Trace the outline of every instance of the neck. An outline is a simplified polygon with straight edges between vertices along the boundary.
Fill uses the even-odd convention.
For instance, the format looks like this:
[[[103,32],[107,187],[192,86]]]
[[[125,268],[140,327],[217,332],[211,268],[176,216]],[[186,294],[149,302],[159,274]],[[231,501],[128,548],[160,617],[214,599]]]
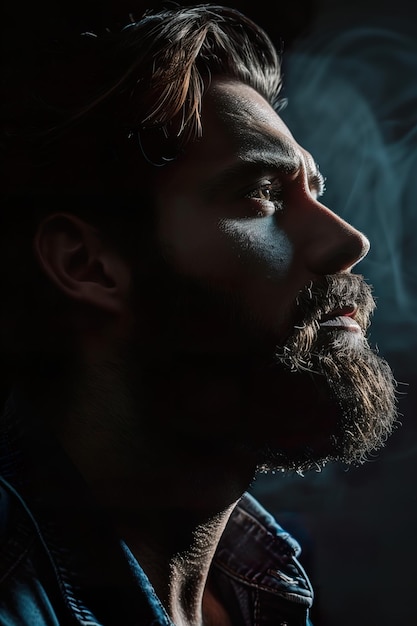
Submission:
[[[225,612],[210,592],[207,585],[208,573],[221,535],[237,501],[250,483],[254,471],[237,473],[231,459],[217,457],[209,463],[208,459],[198,463],[196,459],[172,458],[170,462],[158,462],[153,466],[148,462],[137,468],[137,472],[120,480],[108,474],[94,484],[95,495],[108,509],[118,533],[125,541],[147,575],[157,595],[176,626],[207,626],[215,622],[217,626],[227,624]],[[212,620],[213,608],[222,619]]]
[[[176,626],[198,626],[211,623],[213,599],[207,584],[209,569],[220,537],[232,511],[234,505],[230,505],[225,510],[198,524],[191,514],[177,512],[173,514],[159,513],[158,525],[150,527],[150,519],[144,524],[143,520],[136,524],[122,522],[119,526],[119,531],[149,578],[159,598]]]
[[[224,625],[228,623],[226,614],[207,586],[208,572],[220,537],[236,502],[248,487],[255,473],[256,463],[254,455],[245,449],[217,443],[213,438],[211,443],[187,440],[182,436],[173,437],[172,430],[146,426],[145,420],[132,410],[132,404],[126,400],[122,406],[117,398],[129,398],[128,393],[113,381],[101,386],[106,397],[99,398],[83,391],[73,409],[61,420],[56,420],[56,404],[52,414],[46,419],[74,464],[83,476],[100,505],[106,508],[118,533],[125,541],[147,575],[159,598],[176,626]]]
[[[148,465],[141,478],[134,477],[130,486],[124,480],[125,492],[121,493],[120,482],[116,481],[110,490],[113,500],[112,515],[120,536],[124,539],[150,580],[158,596],[174,623],[179,626],[210,624],[213,607],[221,615],[221,606],[216,602],[207,586],[207,579],[212,560],[221,535],[237,501],[249,485],[254,470],[237,472],[237,459],[222,458],[218,456],[211,459],[175,459],[160,461],[151,469]],[[97,485],[95,490],[101,500],[109,501],[109,480],[102,488]],[[214,622],[219,625],[227,622],[225,618]]]

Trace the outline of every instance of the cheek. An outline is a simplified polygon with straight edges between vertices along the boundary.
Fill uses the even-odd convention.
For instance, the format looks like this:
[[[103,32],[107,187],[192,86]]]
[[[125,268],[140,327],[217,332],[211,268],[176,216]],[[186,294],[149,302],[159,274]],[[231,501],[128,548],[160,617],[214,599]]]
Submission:
[[[279,228],[274,217],[256,218],[218,218],[210,211],[204,209],[188,198],[178,196],[169,203],[169,210],[161,210],[159,225],[159,237],[162,251],[173,269],[181,275],[206,280],[228,290],[246,291],[250,283],[256,283],[258,290],[263,283],[277,285],[288,279],[293,260],[293,246],[286,233]]]
[[[248,276],[255,275],[261,273],[263,279],[283,279],[287,274],[293,261],[293,247],[286,233],[278,228],[274,217],[239,220],[224,219],[219,225],[223,236],[234,253],[235,263],[244,268]]]
[[[158,230],[161,249],[171,265],[180,275],[193,277],[207,278],[220,275],[226,264],[225,255],[226,251],[221,244],[218,224],[212,216],[208,215],[195,203],[184,197],[178,196],[166,206],[161,206]]]
[[[294,247],[286,232],[280,229],[275,218],[257,218],[246,220],[224,220],[221,225],[222,234],[233,254],[233,260],[230,264],[229,274],[234,281],[233,285],[251,320],[255,321],[258,329],[263,329],[266,333],[270,333],[279,341],[287,335],[292,326],[293,310],[298,291],[305,284],[298,278],[294,262]]]

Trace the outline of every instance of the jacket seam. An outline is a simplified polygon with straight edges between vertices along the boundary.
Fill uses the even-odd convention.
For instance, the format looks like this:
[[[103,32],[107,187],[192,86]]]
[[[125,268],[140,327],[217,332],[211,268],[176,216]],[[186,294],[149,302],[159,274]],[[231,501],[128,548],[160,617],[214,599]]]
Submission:
[[[36,541],[35,535],[32,535],[31,539],[30,544],[23,549],[15,558],[14,562],[2,572],[0,579],[0,584],[3,584],[7,579],[15,571],[28,555],[30,551],[34,545]],[[7,548],[11,541],[7,541],[3,544],[2,549],[3,553]]]
[[[82,623],[94,626],[98,626],[98,622],[85,622],[85,617],[83,609],[75,595],[72,591],[71,585],[64,580],[62,576],[58,565],[55,561],[53,557],[43,534],[37,522],[28,506],[22,497],[5,479],[0,477],[0,481],[18,504],[20,509],[25,515],[33,531],[32,547],[38,540],[47,557],[58,585],[64,604],[72,619],[78,624]],[[21,561],[28,552],[29,548],[21,556]]]
[[[222,570],[226,574],[230,576],[230,577],[247,585],[253,589],[261,590],[286,599],[294,601],[298,604],[309,608],[312,598],[311,595],[306,596],[295,592],[281,591],[255,582],[244,575],[237,573],[226,565],[225,565],[216,561],[215,566]]]

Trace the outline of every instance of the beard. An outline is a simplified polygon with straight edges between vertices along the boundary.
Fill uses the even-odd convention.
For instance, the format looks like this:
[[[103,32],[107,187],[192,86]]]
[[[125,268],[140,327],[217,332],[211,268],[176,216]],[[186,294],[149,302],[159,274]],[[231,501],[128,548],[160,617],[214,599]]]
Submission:
[[[139,332],[129,344],[124,360],[131,396],[137,396],[135,413],[149,415],[145,425],[141,419],[141,427],[161,440],[162,432],[168,443],[178,447],[178,452],[191,449],[195,455],[231,455],[235,452],[245,450],[256,456],[259,471],[295,471],[301,473],[313,468],[320,468],[331,460],[351,464],[361,464],[375,451],[382,447],[396,424],[396,384],[389,366],[370,346],[365,336],[375,304],[370,289],[361,276],[348,274],[329,275],[300,291],[289,317],[295,324],[285,341],[278,340],[276,332],[264,329],[259,319],[254,319],[241,302],[219,291],[215,286],[208,287],[177,276],[164,264],[156,282],[155,274],[147,285],[135,290],[139,300],[135,307],[141,328],[147,328],[146,334]],[[353,332],[320,325],[320,320],[337,310],[352,306],[356,308],[355,319],[363,332]],[[146,311],[144,316],[144,302],[152,303]]]
[[[375,306],[370,287],[360,275],[340,274],[325,277],[322,281],[312,284],[300,292],[297,301],[297,320],[292,333],[285,343],[277,350],[275,360],[277,367],[299,379],[300,384],[288,385],[303,394],[303,381],[309,380],[311,393],[316,399],[324,414],[326,410],[320,402],[320,396],[326,394],[331,420],[319,419],[317,425],[322,434],[320,443],[313,446],[298,437],[298,444],[286,449],[273,448],[267,444],[263,451],[263,461],[260,466],[261,470],[291,469],[301,473],[313,468],[319,469],[329,461],[340,461],[347,464],[361,464],[384,445],[397,423],[396,392],[396,383],[389,365],[369,344],[366,335]],[[328,318],[331,313],[346,307],[357,307],[355,318],[362,332],[336,329],[330,325],[321,326],[320,321]]]

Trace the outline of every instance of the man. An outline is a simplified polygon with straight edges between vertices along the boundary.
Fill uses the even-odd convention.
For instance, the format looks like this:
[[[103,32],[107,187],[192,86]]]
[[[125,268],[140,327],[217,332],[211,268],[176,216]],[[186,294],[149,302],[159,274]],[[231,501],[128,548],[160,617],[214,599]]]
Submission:
[[[32,75],[13,73],[5,122],[3,245],[3,341],[14,386],[2,419],[2,530],[0,624],[191,625],[308,624],[313,591],[297,559],[298,545],[246,492],[257,470],[306,470],[335,459],[358,463],[383,444],[395,421],[394,385],[389,367],[369,347],[364,335],[374,306],[368,285],[350,271],[369,250],[368,240],[319,202],[324,182],[311,155],[299,146],[279,116],[280,63],[272,43],[258,27],[234,10],[215,6],[198,6],[151,13],[117,33],[85,34],[74,42],[56,43],[34,58]]]

